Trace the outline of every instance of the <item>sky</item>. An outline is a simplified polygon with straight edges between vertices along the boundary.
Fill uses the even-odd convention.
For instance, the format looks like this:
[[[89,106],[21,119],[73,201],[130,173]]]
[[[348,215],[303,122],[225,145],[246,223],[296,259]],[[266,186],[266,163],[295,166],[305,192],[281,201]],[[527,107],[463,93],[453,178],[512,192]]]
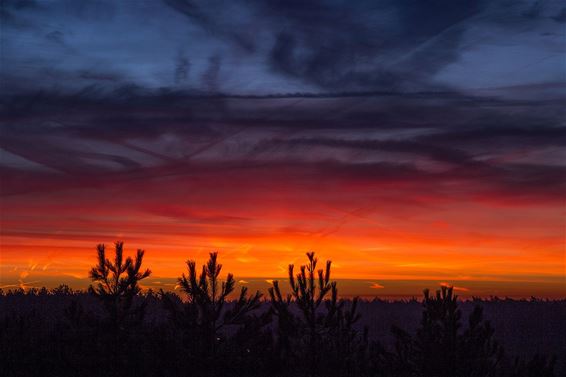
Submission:
[[[566,297],[566,113],[566,7],[559,1],[268,1],[51,1],[5,0],[0,3],[0,288],[53,286],[63,283],[79,288],[88,286],[88,270],[96,261],[96,244],[125,240],[126,253],[146,249],[145,263],[154,273],[144,283],[145,287],[173,289],[189,258],[202,263],[211,251],[219,251],[222,264],[242,283],[265,290],[272,279],[285,279],[288,263],[303,264],[307,250],[333,262],[333,276],[343,282],[343,293],[367,296],[417,296],[422,289],[448,284],[468,296]]]

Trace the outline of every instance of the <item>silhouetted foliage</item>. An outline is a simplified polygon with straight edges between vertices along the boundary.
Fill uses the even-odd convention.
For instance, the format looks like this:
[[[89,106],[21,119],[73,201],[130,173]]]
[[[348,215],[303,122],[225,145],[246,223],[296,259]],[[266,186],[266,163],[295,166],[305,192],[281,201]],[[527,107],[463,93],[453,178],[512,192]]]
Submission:
[[[108,343],[108,353],[106,357],[116,367],[113,374],[119,374],[120,369],[127,369],[134,371],[140,369],[140,353],[135,351],[132,346],[140,341],[141,334],[140,329],[147,302],[143,299],[139,305],[133,305],[141,290],[139,282],[151,275],[150,269],[140,272],[144,254],[144,250],[138,249],[134,259],[128,257],[124,259],[123,250],[123,242],[115,242],[114,262],[106,257],[105,245],[101,244],[97,246],[98,264],[90,270],[89,276],[96,285],[89,287],[89,292],[102,302],[109,316],[108,327],[100,327],[98,337],[103,341]],[[67,313],[71,319],[80,313],[80,308],[73,308],[73,302]]]
[[[259,307],[261,295],[259,291],[249,297],[247,287],[241,287],[240,292],[236,300],[227,308],[228,297],[235,291],[235,278],[229,273],[224,281],[220,280],[222,265],[218,263],[218,253],[210,253],[209,261],[203,266],[200,275],[196,269],[196,262],[191,260],[187,261],[188,275],[183,274],[178,280],[179,287],[187,295],[187,302],[183,303],[170,294],[162,292],[165,304],[178,328],[185,333],[185,344],[196,365],[200,366],[203,372],[215,374],[220,362],[226,361],[226,354],[223,359],[217,354],[226,352],[228,326],[244,327],[239,332],[254,330],[256,336],[261,329],[251,326],[252,322],[264,324],[267,322],[249,314]]]
[[[343,301],[338,302],[338,292],[336,283],[330,281],[331,261],[327,261],[324,269],[316,269],[318,261],[313,252],[307,253],[308,263],[300,267],[300,272],[295,275],[293,263],[288,268],[290,289],[291,293],[283,297],[278,281],[274,281],[269,289],[273,312],[277,317],[278,350],[282,358],[294,366],[305,368],[309,375],[352,375],[361,365],[355,356],[365,353],[364,347],[367,342],[361,338],[353,326],[360,318],[356,312],[358,299],[354,299],[347,310]],[[292,304],[298,308],[298,313],[294,313]]]
[[[114,262],[106,258],[104,247],[98,246],[98,265],[89,272],[96,285],[87,292],[74,290],[64,285],[50,290],[42,288],[0,290],[0,373],[1,377],[24,376],[299,376],[445,377],[552,377],[564,374],[565,365],[562,356],[566,343],[559,335],[566,326],[562,320],[566,307],[566,301],[493,299],[460,302],[449,286],[431,294],[426,289],[421,303],[414,299],[394,302],[339,299],[337,286],[330,278],[331,262],[318,271],[314,253],[307,253],[308,263],[296,273],[293,266],[289,267],[289,291],[287,295],[276,280],[269,291],[270,301],[262,301],[259,291],[250,296],[245,286],[237,293],[234,277],[229,273],[222,282],[218,255],[213,252],[199,274],[193,261],[188,262],[188,273],[178,280],[184,298],[172,292],[141,291],[139,281],[150,275],[149,269],[141,273],[143,251],[139,250],[135,259],[123,258],[123,243],[117,243]],[[507,354],[495,340],[496,335],[513,351]],[[513,341],[526,335],[536,346]],[[496,320],[498,332],[484,318],[484,308],[487,318]],[[532,320],[542,315],[555,326]],[[397,322],[387,337],[388,327]],[[561,357],[547,356],[555,352]]]
[[[488,321],[483,321],[482,307],[476,306],[469,318],[467,329],[462,332],[462,314],[458,307],[457,296],[453,294],[453,288],[444,286],[432,297],[428,289],[424,291],[423,310],[421,324],[414,337],[398,327],[394,327],[392,331],[397,339],[394,352],[385,356],[387,367],[394,375],[403,376],[444,377],[457,376],[461,377],[484,376],[495,376],[497,372],[497,367],[503,355],[503,350],[493,338],[494,331]]]
[[[556,376],[554,372],[556,361],[556,356],[548,357],[537,354],[533,356],[533,358],[528,361],[522,360],[517,358],[514,363],[512,371],[509,376],[516,377],[551,377]]]
[[[124,261],[123,252],[123,242],[115,242],[115,254],[114,263],[106,257],[105,244],[99,244],[97,248],[98,264],[90,270],[89,277],[96,283],[96,287],[90,286],[89,291],[103,302],[110,316],[111,321],[118,326],[124,322],[128,316],[136,315],[138,316],[143,315],[143,306],[134,311],[131,310],[134,297],[140,292],[139,282],[151,275],[150,269],[140,272],[144,254],[144,250],[138,249],[134,261],[131,257],[127,257]]]

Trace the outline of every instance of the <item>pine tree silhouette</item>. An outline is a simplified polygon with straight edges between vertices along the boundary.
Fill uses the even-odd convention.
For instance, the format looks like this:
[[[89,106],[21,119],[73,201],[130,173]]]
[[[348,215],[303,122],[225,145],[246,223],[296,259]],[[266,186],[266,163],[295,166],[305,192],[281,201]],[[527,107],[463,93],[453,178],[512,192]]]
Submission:
[[[143,315],[143,307],[131,312],[133,298],[140,292],[139,282],[151,275],[151,271],[147,268],[144,272],[140,272],[144,254],[144,250],[138,249],[134,261],[131,257],[123,258],[123,242],[115,242],[115,257],[112,263],[106,256],[105,244],[97,245],[98,264],[92,268],[89,274],[92,281],[97,283],[95,287],[89,286],[89,292],[101,300],[104,304],[110,316],[111,321],[117,326],[121,325],[128,315]]]
[[[464,332],[460,331],[462,314],[458,306],[458,296],[453,294],[453,287],[442,286],[433,297],[428,289],[424,289],[423,311],[421,324],[414,338],[401,328],[393,327],[393,333],[397,339],[393,358],[388,359],[388,370],[393,371],[391,375],[406,376],[439,377],[458,377],[495,376],[499,362],[503,356],[503,348],[493,339],[494,332],[489,322],[483,320],[483,315],[481,307],[477,306],[469,317],[468,327]]]
[[[140,330],[143,326],[143,318],[145,313],[146,301],[142,301],[141,305],[134,305],[134,300],[140,292],[139,282],[151,275],[150,269],[140,272],[143,260],[144,250],[138,249],[134,259],[128,257],[124,259],[123,252],[123,242],[115,242],[115,248],[114,263],[107,258],[105,245],[101,244],[97,246],[98,264],[92,268],[89,274],[91,279],[97,285],[89,287],[89,293],[99,299],[108,313],[109,319],[106,323],[99,323],[96,338],[100,341],[107,343],[107,347],[100,350],[99,356],[103,362],[107,362],[109,366],[105,372],[106,375],[115,376],[122,375],[126,369],[133,375],[141,369],[141,354],[132,346],[140,341]]]
[[[327,260],[325,269],[316,269],[318,261],[314,252],[307,252],[308,264],[301,266],[298,274],[294,275],[294,265],[290,264],[288,269],[290,292],[287,296],[283,297],[278,281],[274,281],[268,291],[271,299],[273,313],[277,316],[278,338],[281,357],[290,360],[295,359],[294,363],[303,365],[307,370],[310,376],[315,376],[322,372],[320,367],[334,367],[327,373],[344,373],[349,376],[354,360],[350,357],[356,351],[361,351],[353,346],[358,340],[358,334],[353,328],[354,323],[358,321],[359,316],[356,312],[358,299],[355,298],[349,310],[345,310],[344,303],[338,301],[338,293],[336,282],[330,282],[331,261]],[[294,315],[290,304],[295,304],[299,311],[300,315]],[[364,343],[357,342],[357,347]]]
[[[259,291],[249,296],[247,287],[241,287],[240,293],[232,304],[230,308],[226,308],[229,296],[235,291],[235,279],[231,273],[227,274],[226,280],[221,281],[219,277],[223,266],[218,263],[218,252],[212,252],[208,261],[202,268],[199,276],[196,270],[196,262],[192,260],[187,261],[188,275],[183,274],[178,280],[179,287],[187,296],[188,300],[183,309],[179,311],[179,305],[172,300],[171,295],[162,294],[166,301],[167,307],[177,323],[187,332],[188,338],[198,339],[198,342],[191,341],[192,352],[204,363],[205,369],[211,374],[215,374],[218,367],[218,360],[217,355],[219,346],[225,341],[223,331],[226,326],[235,325],[244,325],[248,319],[249,313],[259,307],[261,295]]]

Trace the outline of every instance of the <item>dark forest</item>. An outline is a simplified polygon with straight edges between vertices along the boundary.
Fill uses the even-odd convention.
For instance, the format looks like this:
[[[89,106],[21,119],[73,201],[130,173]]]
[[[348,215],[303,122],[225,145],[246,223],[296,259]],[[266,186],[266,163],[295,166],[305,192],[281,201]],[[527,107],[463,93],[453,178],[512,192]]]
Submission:
[[[116,243],[113,255],[109,255],[103,244],[98,246],[97,263],[89,273],[93,283],[87,292],[74,290],[64,285],[54,289],[15,289],[0,293],[0,351],[3,376],[342,376],[408,376],[441,377],[507,376],[512,377],[559,376],[564,370],[565,337],[558,335],[565,332],[566,301],[501,299],[496,297],[461,301],[449,286],[434,292],[425,289],[422,299],[399,301],[340,299],[338,286],[331,278],[331,260],[321,265],[314,253],[307,253],[306,264],[299,267],[289,265],[288,281],[274,281],[267,294],[249,292],[245,286],[236,292],[236,282],[232,274],[223,274],[217,253],[211,253],[209,261],[199,269],[194,261],[187,261],[187,272],[177,280],[180,293],[140,289],[139,283],[152,272],[142,267],[144,252],[139,249],[134,259],[123,256],[123,243]],[[282,293],[281,284],[288,284],[288,294]]]

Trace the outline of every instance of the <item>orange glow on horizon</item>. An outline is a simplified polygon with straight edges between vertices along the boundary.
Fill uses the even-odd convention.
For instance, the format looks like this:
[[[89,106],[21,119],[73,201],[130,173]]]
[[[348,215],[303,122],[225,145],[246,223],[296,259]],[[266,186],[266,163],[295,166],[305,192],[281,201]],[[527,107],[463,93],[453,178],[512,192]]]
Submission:
[[[213,231],[203,228],[202,234],[180,234],[163,232],[172,224],[169,219],[154,217],[143,221],[144,229],[152,228],[156,233],[135,231],[141,221],[124,222],[121,226],[123,232],[111,234],[98,229],[91,234],[86,231],[44,234],[3,234],[1,260],[2,270],[0,286],[7,287],[34,281],[34,285],[55,286],[62,282],[83,285],[89,269],[95,261],[95,246],[99,241],[109,244],[114,240],[124,240],[127,254],[133,253],[138,247],[146,250],[145,265],[153,270],[152,279],[175,278],[185,271],[185,260],[194,258],[200,263],[205,261],[210,251],[218,250],[225,272],[233,272],[237,278],[286,278],[288,263],[304,264],[304,252],[314,249],[320,260],[333,260],[333,277],[339,279],[366,279],[372,281],[367,287],[379,296],[383,281],[392,280],[420,281],[425,280],[437,280],[441,286],[447,281],[472,282],[488,281],[496,286],[505,287],[506,282],[524,282],[524,296],[530,296],[529,283],[546,283],[554,286],[549,290],[557,296],[565,295],[560,282],[564,275],[562,238],[543,234],[534,234],[494,235],[478,233],[466,236],[457,231],[457,224],[438,227],[433,223],[426,229],[399,227],[381,228],[364,219],[355,219],[339,225],[342,229],[320,230],[316,232],[298,229],[277,229],[274,219],[271,227],[254,234],[235,234],[229,225],[214,226],[220,236],[212,236]],[[468,288],[457,286],[461,294],[475,294]],[[414,286],[416,292],[425,287]],[[454,232],[446,232],[445,228],[452,228]]]
[[[490,201],[460,194],[452,199],[449,194],[425,195],[419,191],[425,189],[390,182],[364,185],[326,179],[326,185],[298,180],[280,181],[262,170],[255,175],[247,173],[226,173],[225,182],[233,182],[229,189],[218,183],[218,177],[201,173],[192,177],[175,176],[147,181],[110,182],[106,187],[67,188],[50,192],[20,194],[3,199],[1,220],[0,287],[8,287],[33,281],[35,285],[55,286],[61,283],[85,286],[88,271],[95,261],[95,244],[124,240],[127,254],[138,248],[146,250],[144,264],[153,271],[152,281],[177,278],[185,269],[185,261],[191,258],[203,263],[211,251],[219,251],[225,272],[232,272],[237,279],[286,277],[288,263],[303,264],[307,250],[315,251],[320,260],[333,260],[333,278],[367,281],[365,294],[379,294],[390,289],[382,282],[394,280],[414,282],[412,292],[420,293],[422,281],[447,282],[468,289],[467,294],[487,294],[488,289],[478,291],[459,282],[489,284],[498,295],[512,294],[528,297],[535,294],[557,297],[566,296],[563,210],[554,203],[503,203],[495,197]],[[520,282],[521,286],[511,291],[505,289]],[[371,288],[372,284],[385,285],[384,289]]]

